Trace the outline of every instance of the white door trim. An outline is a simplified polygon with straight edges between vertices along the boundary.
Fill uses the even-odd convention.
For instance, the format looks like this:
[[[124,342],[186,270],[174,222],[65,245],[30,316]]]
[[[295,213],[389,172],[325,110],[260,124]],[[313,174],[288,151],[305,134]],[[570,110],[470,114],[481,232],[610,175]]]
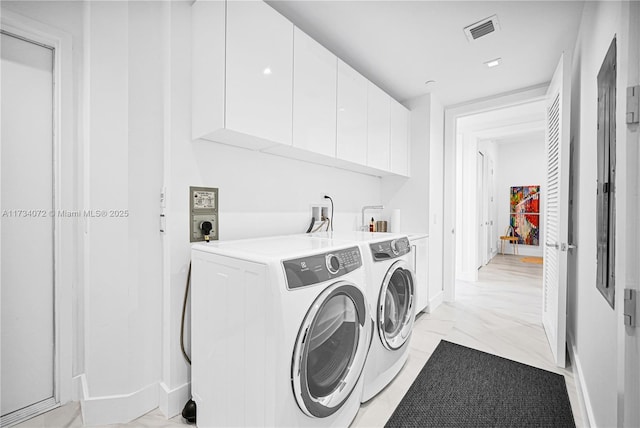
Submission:
[[[56,214],[60,209],[73,210],[75,206],[75,193],[73,187],[77,182],[76,175],[77,164],[74,160],[75,144],[73,110],[73,97],[72,38],[69,34],[13,12],[2,10],[0,25],[3,30],[28,40],[54,48],[54,113],[53,124],[54,198],[55,202],[54,225],[54,310],[55,328],[54,397],[59,406],[71,400],[73,348],[73,324],[72,287],[76,282],[77,259],[76,255],[77,243],[75,238],[77,230],[76,219],[64,218]]]

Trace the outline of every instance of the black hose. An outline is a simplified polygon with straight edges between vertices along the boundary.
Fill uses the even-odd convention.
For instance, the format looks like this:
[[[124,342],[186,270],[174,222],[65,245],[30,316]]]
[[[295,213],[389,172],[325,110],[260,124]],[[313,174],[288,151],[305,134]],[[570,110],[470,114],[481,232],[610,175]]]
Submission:
[[[186,285],[182,311],[181,324],[180,341],[182,354],[190,366],[191,364],[191,360],[186,352],[184,344],[184,328],[186,313],[186,309],[190,286],[191,272],[191,263],[190,261]],[[181,414],[190,423],[196,423],[197,409],[196,403],[191,397],[185,405]]]
[[[331,203],[331,217],[330,219],[331,231],[333,231],[333,221],[334,209],[334,205],[333,201],[331,197],[327,195],[324,196],[325,199],[329,199]]]
[[[312,230],[315,223],[315,217],[312,217],[311,220],[311,222],[306,232],[304,233],[310,233]]]
[[[189,365],[191,365],[191,360],[187,354],[185,349],[184,342],[184,331],[185,317],[188,295],[190,286],[191,270],[191,261],[189,267],[183,304],[181,324],[180,341],[182,353]]]

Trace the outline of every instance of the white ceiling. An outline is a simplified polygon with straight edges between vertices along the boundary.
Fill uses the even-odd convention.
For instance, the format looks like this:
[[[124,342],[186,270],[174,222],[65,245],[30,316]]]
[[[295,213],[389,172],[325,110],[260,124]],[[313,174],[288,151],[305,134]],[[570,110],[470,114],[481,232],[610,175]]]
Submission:
[[[296,25],[398,100],[403,101],[431,91],[446,106],[452,105],[545,83],[550,80],[563,50],[573,51],[583,7],[583,1],[436,1],[308,0],[266,1]],[[499,17],[501,30],[472,42],[467,40],[462,28],[495,14]],[[482,63],[498,57],[502,58],[502,65],[489,69]],[[424,85],[428,79],[437,82]]]

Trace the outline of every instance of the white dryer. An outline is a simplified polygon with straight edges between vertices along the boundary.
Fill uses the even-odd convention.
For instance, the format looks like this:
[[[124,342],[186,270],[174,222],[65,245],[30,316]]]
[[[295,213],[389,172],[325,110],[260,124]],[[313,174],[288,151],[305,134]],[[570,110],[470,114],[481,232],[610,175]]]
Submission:
[[[282,237],[197,244],[192,247],[192,295],[191,299],[192,337],[192,396],[197,405],[197,423],[198,427],[231,426],[348,426],[358,412],[363,383],[362,375],[372,335],[371,315],[364,285],[366,278],[359,247],[348,243],[332,244],[324,240],[313,240],[290,236]]]
[[[409,351],[409,344],[415,317],[415,278],[411,265],[411,247],[407,236],[399,234],[363,232],[328,232],[311,234],[313,238],[327,239],[334,243],[339,241],[357,243],[361,249],[367,274],[367,294],[371,307],[371,311],[376,326],[369,354],[364,371],[364,384],[362,396],[362,403],[370,400],[392,381],[402,368],[408,357]]]

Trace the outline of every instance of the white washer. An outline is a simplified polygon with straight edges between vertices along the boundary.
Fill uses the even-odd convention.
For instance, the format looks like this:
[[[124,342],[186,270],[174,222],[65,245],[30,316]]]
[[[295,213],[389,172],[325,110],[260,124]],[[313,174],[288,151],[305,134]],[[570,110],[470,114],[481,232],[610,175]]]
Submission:
[[[363,383],[362,375],[372,335],[371,315],[364,285],[366,279],[360,248],[352,243],[332,244],[328,241],[289,236],[283,237],[197,244],[192,247],[192,293],[191,298],[192,338],[192,394],[197,406],[197,425],[201,427],[224,426],[348,426],[358,412]]]
[[[415,279],[411,264],[411,247],[407,236],[399,234],[367,232],[327,232],[308,235],[315,238],[328,239],[332,242],[350,242],[357,243],[361,249],[367,274],[367,297],[371,306],[371,311],[376,326],[364,373],[365,382],[362,395],[362,403],[370,400],[392,381],[402,368],[408,357],[410,338],[415,317]]]

